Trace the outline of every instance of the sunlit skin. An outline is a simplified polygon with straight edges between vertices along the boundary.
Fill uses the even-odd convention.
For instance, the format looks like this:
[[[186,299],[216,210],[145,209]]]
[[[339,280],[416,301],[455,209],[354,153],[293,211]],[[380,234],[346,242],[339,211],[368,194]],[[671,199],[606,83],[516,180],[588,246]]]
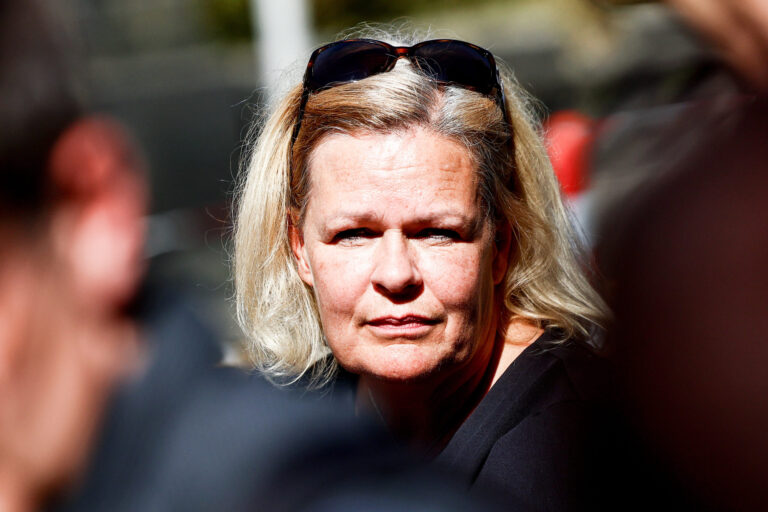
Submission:
[[[465,397],[482,395],[494,377],[506,343],[496,337],[500,310],[494,296],[505,274],[509,252],[509,228],[494,229],[477,201],[474,165],[467,150],[458,143],[419,127],[404,132],[326,136],[313,150],[310,161],[311,192],[302,224],[292,230],[291,241],[301,277],[315,292],[325,335],[338,361],[346,369],[361,376],[359,389],[375,399],[375,407],[396,423],[412,423],[403,430],[421,430],[426,438],[441,428],[429,422],[450,423],[467,413],[445,405],[447,400],[466,404]]]

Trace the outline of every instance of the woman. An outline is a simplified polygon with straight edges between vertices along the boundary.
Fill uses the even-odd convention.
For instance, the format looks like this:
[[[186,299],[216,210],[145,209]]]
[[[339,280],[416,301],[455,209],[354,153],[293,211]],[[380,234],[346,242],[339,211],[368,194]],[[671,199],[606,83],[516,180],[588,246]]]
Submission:
[[[565,483],[581,462],[572,457],[577,446],[563,448],[567,453],[543,453],[570,436],[569,415],[580,418],[587,402],[570,375],[583,372],[591,357],[580,346],[603,318],[603,303],[587,282],[560,192],[524,96],[506,72],[499,72],[490,52],[461,41],[433,40],[410,46],[402,40],[392,46],[379,40],[395,38],[377,33],[378,38],[337,41],[312,53],[302,84],[292,88],[275,109],[256,138],[240,194],[235,237],[235,278],[239,319],[248,336],[248,350],[256,368],[282,382],[307,376],[311,386],[322,386],[334,378],[339,366],[356,376],[356,405],[380,415],[398,437],[422,446],[478,486],[496,487],[523,503],[564,508],[573,497]]]

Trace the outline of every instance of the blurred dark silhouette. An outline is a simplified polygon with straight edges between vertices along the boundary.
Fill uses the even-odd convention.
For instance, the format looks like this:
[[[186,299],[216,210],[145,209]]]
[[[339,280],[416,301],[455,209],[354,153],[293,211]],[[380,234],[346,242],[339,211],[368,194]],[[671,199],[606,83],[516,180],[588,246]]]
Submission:
[[[391,447],[388,437],[364,421],[336,410],[332,401],[306,401],[235,370],[215,367],[221,358],[217,341],[195,312],[195,296],[185,289],[142,285],[146,189],[140,157],[126,132],[111,119],[85,113],[80,106],[72,49],[51,7],[59,3],[27,0],[0,0],[0,507],[3,511],[52,510],[381,510],[396,508],[467,510],[476,508],[440,477],[429,474]]]
[[[768,6],[763,2],[720,0],[693,1],[669,0],[672,5],[716,45],[743,80],[742,91],[720,91],[679,106],[663,128],[640,143],[650,142],[660,150],[648,163],[655,177],[635,191],[601,234],[600,260],[607,277],[607,294],[616,316],[610,336],[629,416],[644,439],[645,454],[667,479],[667,487],[648,486],[637,466],[626,472],[638,510],[663,503],[674,509],[721,510],[764,510],[768,501],[768,438],[767,371],[768,347],[768,205],[764,196],[768,186],[768,122],[766,38],[768,31]]]
[[[104,118],[83,116],[75,92],[78,88],[70,66],[69,44],[63,33],[50,26],[36,2],[3,1],[0,5],[0,190],[0,304],[0,486],[0,496],[8,510],[24,510],[71,484],[83,470],[88,449],[98,429],[99,416],[113,384],[139,361],[136,326],[125,312],[139,283],[142,268],[144,185],[139,162],[126,134],[114,123]]]

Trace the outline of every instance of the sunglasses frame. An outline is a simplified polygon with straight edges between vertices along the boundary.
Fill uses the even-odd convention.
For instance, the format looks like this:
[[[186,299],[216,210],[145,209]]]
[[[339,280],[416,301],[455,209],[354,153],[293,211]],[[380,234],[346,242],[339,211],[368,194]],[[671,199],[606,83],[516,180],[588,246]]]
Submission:
[[[512,127],[509,117],[504,90],[496,62],[490,51],[478,46],[464,41],[449,39],[436,39],[424,41],[411,46],[394,46],[382,41],[371,39],[348,39],[330,43],[314,50],[309,59],[302,83],[302,95],[298,113],[291,140],[291,151],[298,137],[304,115],[304,111],[310,95],[339,85],[363,79],[392,70],[400,58],[408,58],[413,65],[438,83],[445,85],[457,85],[489,96],[493,93],[493,97],[503,112],[507,126]],[[361,78],[344,80],[330,81],[315,87],[310,87],[316,60],[321,54],[329,49],[347,45],[361,43],[379,46],[387,52],[388,60],[381,68]],[[438,79],[419,62],[419,56],[414,53],[426,45],[451,44],[466,47],[476,52],[488,65],[492,73],[491,81],[486,88],[478,84],[470,84]]]

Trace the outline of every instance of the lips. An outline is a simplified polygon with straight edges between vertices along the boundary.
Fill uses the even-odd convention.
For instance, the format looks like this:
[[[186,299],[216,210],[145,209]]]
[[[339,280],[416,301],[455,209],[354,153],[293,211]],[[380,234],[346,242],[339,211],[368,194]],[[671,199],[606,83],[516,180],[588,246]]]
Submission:
[[[369,327],[379,335],[386,337],[418,338],[429,332],[433,326],[437,324],[441,320],[417,315],[407,315],[399,317],[389,316],[384,316],[373,319],[366,322]]]

